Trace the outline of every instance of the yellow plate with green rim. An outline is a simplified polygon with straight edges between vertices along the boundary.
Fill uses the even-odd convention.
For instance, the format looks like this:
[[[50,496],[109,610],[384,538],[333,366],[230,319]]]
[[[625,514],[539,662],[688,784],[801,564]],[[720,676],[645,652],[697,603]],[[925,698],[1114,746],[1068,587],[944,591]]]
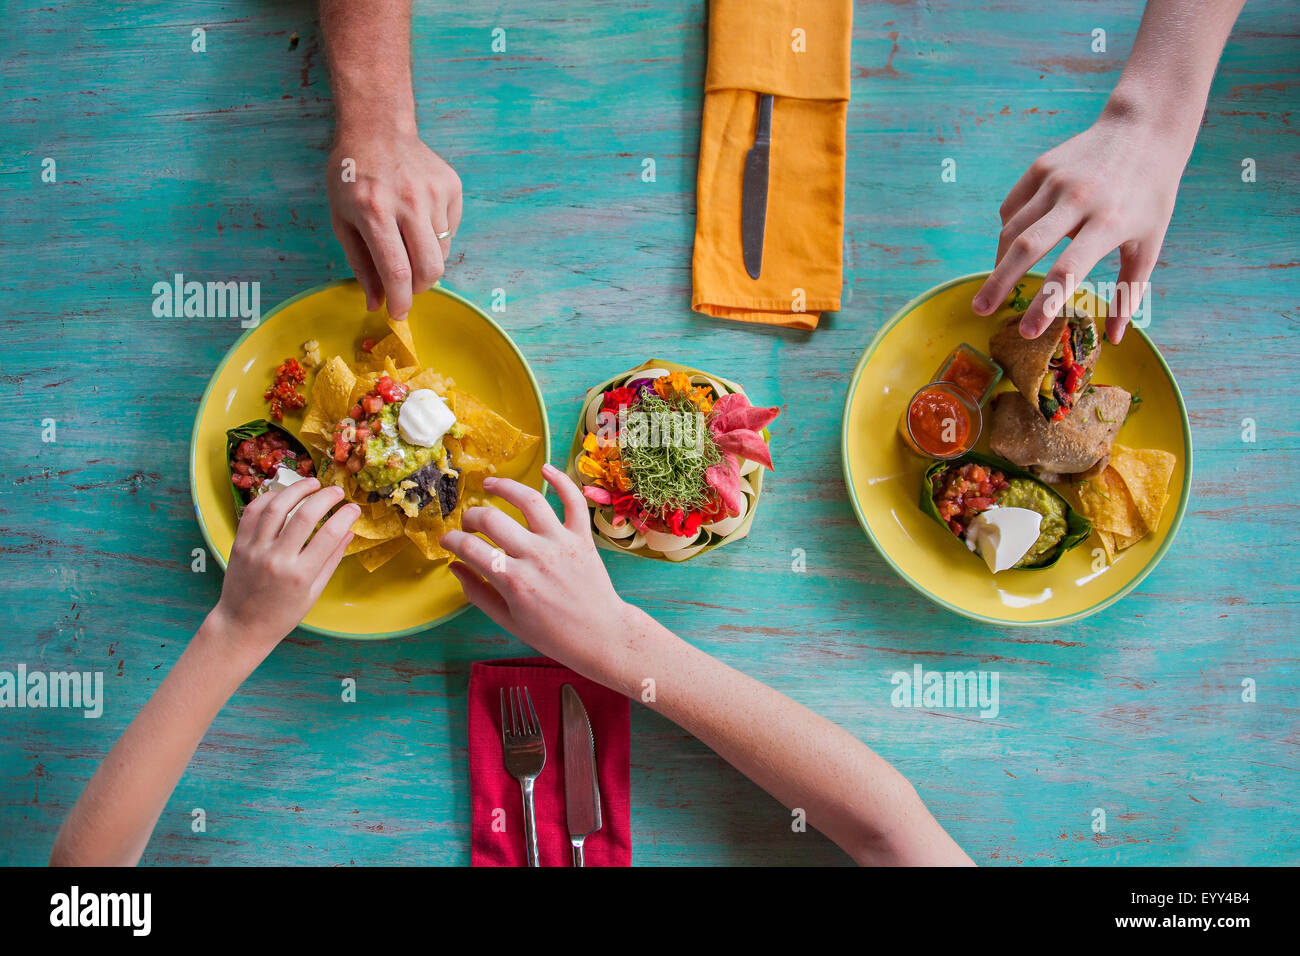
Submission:
[[[965,341],[987,353],[988,338],[1010,312],[1004,310],[988,318],[975,315],[969,304],[988,273],[960,277],[931,289],[905,305],[883,327],[865,351],[851,378],[843,419],[841,442],[845,481],[858,521],[881,555],[907,583],[934,602],[968,618],[1003,626],[1041,626],[1078,620],[1102,610],[1135,589],[1168,551],[1188,505],[1192,467],[1192,443],[1186,410],[1173,374],[1145,332],[1131,327],[1118,347],[1105,342],[1093,378],[1096,383],[1119,385],[1143,399],[1120,431],[1118,442],[1129,447],[1166,449],[1178,458],[1159,528],[1122,552],[1110,566],[1095,534],[1049,569],[1008,571],[995,575],[948,530],[919,510],[920,483],[930,461],[914,455],[899,438],[898,423],[911,395],[932,378],[951,349]],[[1025,294],[1031,298],[1044,279],[1039,273],[1026,278]],[[988,452],[987,427],[975,450]],[[998,391],[1012,389],[1005,379]]]
[[[324,359],[340,354],[351,363],[362,337],[380,338],[388,332],[382,313],[366,313],[364,294],[354,280],[346,280],[312,288],[276,306],[237,341],[219,365],[200,402],[190,447],[190,482],[197,520],[212,553],[224,569],[236,529],[225,454],[227,429],[270,414],[263,395],[274,378],[276,367],[288,357],[302,358],[302,343],[315,338]],[[421,363],[452,379],[526,432],[542,436],[532,457],[509,463],[500,473],[542,488],[541,466],[550,458],[549,430],[542,393],[525,358],[509,337],[481,308],[441,286],[415,296],[408,319]],[[425,630],[451,619],[469,606],[459,585],[443,563],[428,563],[413,545],[371,574],[354,555],[345,558],[301,627],[330,636],[365,639],[390,638]],[[296,435],[303,413],[289,412],[281,424]],[[518,517],[518,512],[498,500],[497,504]],[[309,395],[313,372],[303,388]]]

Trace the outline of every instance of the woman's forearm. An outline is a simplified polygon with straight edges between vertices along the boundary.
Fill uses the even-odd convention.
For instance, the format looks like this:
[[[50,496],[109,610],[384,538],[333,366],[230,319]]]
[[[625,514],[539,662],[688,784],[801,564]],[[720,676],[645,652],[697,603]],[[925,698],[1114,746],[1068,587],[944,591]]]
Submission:
[[[1135,117],[1178,138],[1190,154],[1220,55],[1245,0],[1149,0],[1132,51],[1106,109],[1110,115]]]
[[[750,678],[680,640],[640,610],[629,606],[617,650],[591,665],[589,676],[645,704],[690,732],[787,807],[806,811],[806,820],[862,864],[970,864],[970,860],[928,812],[910,784],[890,764],[844,730],[762,683]],[[646,694],[653,680],[653,700]]]
[[[397,132],[413,134],[417,131],[410,70],[410,0],[320,0],[320,16],[339,131],[391,129]]]
[[[216,613],[210,614],[156,692],[119,739],[92,778],[60,830],[50,860],[51,865],[87,865],[130,866],[138,862],[163,809],[197,747],[219,710],[263,657],[241,649],[241,641],[232,640],[227,627]]]

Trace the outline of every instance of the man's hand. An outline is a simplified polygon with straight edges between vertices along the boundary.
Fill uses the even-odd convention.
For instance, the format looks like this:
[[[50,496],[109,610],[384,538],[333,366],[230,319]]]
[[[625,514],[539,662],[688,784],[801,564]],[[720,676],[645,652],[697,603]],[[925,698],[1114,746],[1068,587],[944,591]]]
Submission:
[[[390,316],[403,320],[411,307],[413,294],[430,288],[441,277],[462,212],[461,181],[451,166],[424,144],[413,130],[400,136],[379,135],[342,130],[330,157],[327,175],[333,229],[366,296],[368,310],[376,311],[386,300]]]
[[[390,316],[401,320],[408,314],[414,293],[429,289],[442,275],[453,237],[461,221],[462,195],[460,180],[452,168],[420,139],[410,74],[410,0],[319,0],[338,129],[326,174],[333,229],[366,296],[368,309],[375,312],[386,300]]]

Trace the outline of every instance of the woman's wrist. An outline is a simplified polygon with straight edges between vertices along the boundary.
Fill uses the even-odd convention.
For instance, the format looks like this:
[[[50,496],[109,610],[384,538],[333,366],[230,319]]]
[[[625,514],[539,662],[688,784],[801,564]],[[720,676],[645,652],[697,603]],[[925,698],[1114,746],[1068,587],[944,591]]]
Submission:
[[[1172,140],[1189,156],[1202,119],[1204,107],[1204,97],[1182,91],[1173,96],[1166,95],[1153,84],[1122,77],[1104,107],[1099,122],[1118,124],[1146,132],[1165,141]]]
[[[258,629],[241,625],[230,616],[219,601],[199,627],[191,644],[208,661],[216,662],[216,666],[223,672],[228,672],[236,686],[254,671],[276,646],[281,638]]]
[[[640,697],[647,679],[659,680],[660,664],[680,640],[641,609],[620,599],[616,609],[607,616],[608,629],[601,645],[602,650],[592,662],[586,676],[629,697]]]

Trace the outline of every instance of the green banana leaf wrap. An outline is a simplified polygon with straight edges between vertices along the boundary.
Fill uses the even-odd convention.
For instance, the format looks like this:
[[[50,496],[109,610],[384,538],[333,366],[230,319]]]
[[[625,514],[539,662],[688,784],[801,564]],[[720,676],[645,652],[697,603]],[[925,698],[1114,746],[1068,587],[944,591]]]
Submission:
[[[294,435],[282,427],[263,419],[257,419],[227,430],[226,460],[228,464],[233,460],[236,447],[243,441],[258,437],[270,431],[277,432],[286,439],[292,449],[302,458],[311,458],[310,453]],[[248,502],[245,497],[246,493],[234,484],[232,471],[230,483],[230,487],[234,504],[236,520],[240,519]]]
[[[1093,530],[1091,522],[1076,511],[1066,499],[1048,485],[1032,475],[1001,459],[975,452],[969,452],[958,459],[934,462],[923,475],[919,504],[920,510],[948,529],[948,524],[939,515],[933,496],[938,481],[949,468],[957,468],[972,462],[996,469],[1008,478],[1025,479],[1044,489],[1064,505],[1067,526],[1065,535],[1055,548],[1033,565],[1017,568],[1017,570],[1039,570],[1053,567],[1064,554],[1087,539]]]

